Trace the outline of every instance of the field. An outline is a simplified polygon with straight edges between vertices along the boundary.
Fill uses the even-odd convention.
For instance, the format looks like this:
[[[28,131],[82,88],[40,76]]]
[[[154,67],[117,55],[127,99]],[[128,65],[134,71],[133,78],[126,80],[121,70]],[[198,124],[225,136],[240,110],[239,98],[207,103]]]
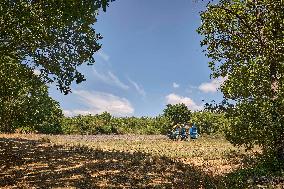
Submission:
[[[231,174],[254,165],[257,155],[262,151],[257,148],[251,151],[245,151],[244,149],[234,147],[222,137],[202,137],[196,140],[186,141],[172,141],[161,135],[99,135],[95,136],[69,135],[56,135],[52,136],[44,135],[22,135],[18,134],[8,135],[2,134],[0,137],[0,188],[119,188],[228,188],[227,177]],[[264,187],[261,181],[254,178],[247,178],[247,183],[246,187],[254,186],[259,187]],[[284,186],[279,182],[270,187],[280,188]],[[264,183],[265,187],[269,187],[268,183]]]

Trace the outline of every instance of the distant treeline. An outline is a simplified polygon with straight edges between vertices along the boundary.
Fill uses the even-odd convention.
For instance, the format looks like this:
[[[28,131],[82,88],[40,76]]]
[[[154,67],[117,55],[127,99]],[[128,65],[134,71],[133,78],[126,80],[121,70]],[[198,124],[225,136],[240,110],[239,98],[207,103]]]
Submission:
[[[170,124],[167,118],[163,116],[151,117],[114,117],[110,114],[106,112],[98,115],[94,115],[78,116],[74,117],[64,118],[62,122],[62,133],[65,134],[147,134],[165,134],[169,128]]]
[[[15,131],[26,133],[35,133],[33,132],[48,134],[80,134],[85,135],[108,134],[141,134],[145,135],[160,134],[166,134],[173,127],[172,122],[168,118],[163,115],[160,115],[156,117],[114,117],[109,113],[105,112],[101,114],[91,115],[80,115],[72,117],[62,117],[59,122],[57,119],[56,124],[52,123],[39,125],[36,127],[32,127],[26,126],[20,127]],[[189,123],[194,123],[198,128],[200,134],[209,134],[222,133],[227,124],[227,121],[222,113],[216,113],[205,111],[200,112],[193,112],[190,119]]]

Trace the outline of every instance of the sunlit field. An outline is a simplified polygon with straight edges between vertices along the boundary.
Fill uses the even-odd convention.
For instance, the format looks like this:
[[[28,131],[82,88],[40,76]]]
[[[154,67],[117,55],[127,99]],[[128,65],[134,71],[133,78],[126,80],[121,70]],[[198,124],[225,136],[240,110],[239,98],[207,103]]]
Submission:
[[[1,134],[0,137],[0,163],[1,167],[0,178],[0,188],[7,188],[117,188],[227,188],[226,175],[239,170],[253,166],[257,155],[262,152],[259,148],[249,151],[239,148],[234,147],[222,137],[204,136],[196,140],[184,141],[173,141],[162,135],[100,135],[96,136],[64,135],[53,136],[43,135],[22,135],[18,134],[8,135]],[[248,177],[248,182],[255,186],[263,186],[258,181]],[[272,188],[284,186],[275,184]]]
[[[229,172],[233,169],[243,165],[239,158],[248,155],[252,155],[253,152],[245,153],[244,149],[239,149],[234,147],[223,138],[221,137],[201,137],[200,139],[188,141],[175,141],[169,140],[166,136],[158,135],[134,135],[112,136],[104,135],[102,136],[55,136],[41,137],[41,140],[49,139],[51,143],[52,143],[70,146],[86,146],[93,149],[97,149],[105,151],[113,151],[124,152],[132,154],[136,152],[140,152],[154,156],[158,156],[165,157],[188,164],[200,167],[206,172],[210,174],[218,175]]]

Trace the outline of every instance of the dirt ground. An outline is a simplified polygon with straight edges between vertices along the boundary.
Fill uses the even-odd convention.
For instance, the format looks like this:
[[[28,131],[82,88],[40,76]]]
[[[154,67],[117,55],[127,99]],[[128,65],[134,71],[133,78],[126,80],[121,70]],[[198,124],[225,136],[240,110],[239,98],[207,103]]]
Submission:
[[[10,135],[1,134],[0,137],[0,188],[222,188],[226,188],[221,178],[225,175],[236,170],[253,164],[254,158],[261,151],[258,149],[246,153],[244,149],[235,148],[222,137],[201,137],[200,139],[188,141],[171,141],[164,136],[120,135],[100,135],[92,136],[70,135],[59,135],[55,136],[43,135],[22,135],[18,134]]]

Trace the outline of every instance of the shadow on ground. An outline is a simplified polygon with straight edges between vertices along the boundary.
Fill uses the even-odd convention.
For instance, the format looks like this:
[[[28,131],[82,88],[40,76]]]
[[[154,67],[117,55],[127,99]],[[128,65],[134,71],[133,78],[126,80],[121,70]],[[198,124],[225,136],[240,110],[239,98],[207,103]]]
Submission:
[[[0,138],[0,187],[5,188],[62,188],[67,187],[72,188],[177,188],[181,189],[184,188],[188,189],[193,188],[217,188],[214,178],[206,174],[196,167],[181,163],[165,157],[159,157],[141,153],[119,152],[116,151],[108,152],[101,150],[90,149],[85,147],[68,147],[51,144],[33,140]]]

